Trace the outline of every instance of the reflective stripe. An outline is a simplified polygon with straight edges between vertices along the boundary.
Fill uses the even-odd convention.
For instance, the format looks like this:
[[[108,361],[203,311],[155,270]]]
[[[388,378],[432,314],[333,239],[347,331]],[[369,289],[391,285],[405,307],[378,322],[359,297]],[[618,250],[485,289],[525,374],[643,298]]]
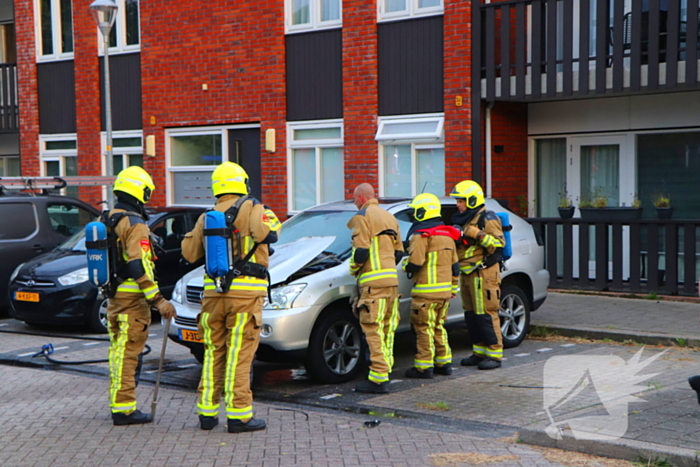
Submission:
[[[244,408],[227,408],[227,418],[230,419],[242,420],[249,419],[253,417],[253,410],[252,405]]]
[[[452,282],[442,283],[415,284],[411,292],[419,293],[434,292],[450,292],[452,289]]]
[[[212,330],[208,322],[211,313],[202,312],[200,321],[203,331],[203,337],[205,353],[201,376],[201,384],[202,388],[200,398],[197,405],[199,413],[205,415],[209,415],[208,411],[214,411],[217,415],[218,401],[214,401],[214,388],[215,384],[214,365],[215,356],[214,355],[215,345],[212,338]]]
[[[159,287],[155,285],[142,290],[144,294],[146,299],[149,300],[156,296],[159,292]]]
[[[198,403],[197,406],[197,413],[201,415],[208,416],[217,416],[218,414],[219,405],[213,406],[204,406]]]
[[[368,379],[373,382],[377,383],[381,383],[389,381],[389,374],[387,373],[380,373],[369,370]]]
[[[448,364],[450,364],[452,361],[452,356],[450,355],[446,355],[448,356],[440,357],[436,357],[435,360],[435,364],[443,365]]]
[[[129,316],[125,314],[118,314],[116,317],[118,322],[119,330],[118,338],[115,339],[115,335],[112,330],[111,326],[108,326],[111,343],[108,354],[110,377],[110,407],[113,412],[128,412],[136,410],[136,401],[125,403],[117,403],[116,400],[123,383],[123,369],[126,347],[128,341],[129,321]]]
[[[482,287],[483,285],[482,278],[478,276],[474,276],[474,287],[475,305],[475,309],[474,311],[476,315],[483,315],[485,312],[484,299]]]
[[[400,317],[398,307],[398,299],[394,299],[393,304],[390,304],[391,308],[391,315],[389,321],[389,334],[387,337],[387,348],[389,360],[388,361],[390,370],[394,367],[394,357],[393,352],[394,344],[395,332],[398,327]]]
[[[486,347],[475,345],[473,345],[473,353],[478,356],[485,357],[486,355],[487,350]]]
[[[459,291],[459,286],[456,284],[452,284],[451,288],[451,292],[455,294]]]
[[[239,278],[234,279],[231,283],[229,290],[267,290],[269,284],[267,280],[263,279],[260,279],[248,276],[239,276]],[[216,290],[216,285],[214,280],[205,275],[204,280],[204,290]]]
[[[375,235],[371,240],[369,256],[370,256],[371,266],[372,271],[380,271],[381,265],[379,254],[379,247],[378,243],[379,239]]]
[[[423,369],[431,368],[433,367],[433,363],[432,361],[414,360],[414,365],[416,368]]]
[[[501,359],[503,355],[503,350],[501,349],[498,350],[486,349],[486,355],[490,357],[495,358]]]
[[[445,354],[441,356],[435,356],[435,364],[448,364],[452,362],[452,356],[451,349],[449,345],[448,333],[444,327],[445,318],[449,309],[449,302],[446,302],[441,311],[441,318],[436,326],[436,333],[443,345]]]
[[[394,278],[398,279],[398,275],[396,269],[382,269],[380,270],[372,271],[361,274],[359,278],[359,283],[362,284],[375,280],[378,280],[388,278]]]
[[[460,269],[461,273],[465,274],[469,274],[476,270],[480,265],[483,261],[480,261],[476,263],[469,263],[465,266],[460,265]]]
[[[473,257],[477,247],[473,245],[468,247],[465,251],[464,258],[466,259],[468,258]]]
[[[237,368],[239,364],[239,355],[242,347],[243,335],[246,323],[250,315],[246,313],[236,313],[235,322],[230,332],[230,339],[228,345],[228,354],[226,358],[227,363],[224,384],[225,401],[227,409],[227,416],[230,418],[248,418],[247,416],[239,417],[231,417],[231,411],[240,409],[233,409],[234,395]],[[252,415],[252,407],[249,408]]]
[[[139,286],[134,280],[130,279],[126,281],[125,281],[118,286],[117,291],[118,292],[136,293],[140,293],[142,292]]]
[[[435,344],[435,328],[436,322],[435,303],[430,303],[428,310],[428,326],[427,331],[430,349],[431,360],[434,359],[436,353]]]
[[[495,248],[503,247],[505,246],[504,242],[500,239],[491,235],[486,234],[482,239],[480,243],[482,246],[487,248],[490,247],[497,247]]]
[[[429,284],[433,284],[437,283],[437,251],[428,253],[427,258],[427,265],[426,263],[427,271],[427,281]]]

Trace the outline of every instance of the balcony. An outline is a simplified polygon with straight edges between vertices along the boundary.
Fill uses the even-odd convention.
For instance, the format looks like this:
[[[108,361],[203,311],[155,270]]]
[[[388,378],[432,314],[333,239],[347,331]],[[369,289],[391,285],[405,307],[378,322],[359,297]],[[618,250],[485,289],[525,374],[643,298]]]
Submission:
[[[512,0],[485,4],[479,2],[480,14],[474,15],[474,50],[481,50],[475,57],[481,61],[473,65],[481,69],[481,98],[490,101],[511,101],[528,102],[561,98],[568,99],[698,89],[698,65],[700,40],[698,25],[698,2],[671,0],[667,2],[656,0],[630,2],[602,0]],[[631,3],[627,10],[624,3]]]
[[[698,245],[700,220],[646,220],[589,222],[581,219],[531,218],[529,221],[544,240],[546,255],[546,267],[550,273],[550,288],[589,290],[672,295],[698,296],[696,286],[700,261]]]

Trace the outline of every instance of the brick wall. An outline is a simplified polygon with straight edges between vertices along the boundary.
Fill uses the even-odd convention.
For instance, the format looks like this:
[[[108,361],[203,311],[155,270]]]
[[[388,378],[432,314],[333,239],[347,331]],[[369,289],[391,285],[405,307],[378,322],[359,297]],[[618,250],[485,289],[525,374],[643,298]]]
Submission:
[[[491,111],[492,176],[492,197],[508,200],[510,209],[522,215],[527,215],[528,161],[527,105],[526,103],[515,103],[497,102]],[[498,145],[503,145],[503,152],[497,154],[492,149]]]
[[[39,128],[39,114],[37,88],[36,52],[34,36],[35,32],[33,19],[34,15],[34,2],[30,0],[16,0],[14,9],[15,21],[18,74],[18,90],[20,102],[20,135],[21,175],[26,176],[35,176],[39,174],[39,146],[38,142]]]

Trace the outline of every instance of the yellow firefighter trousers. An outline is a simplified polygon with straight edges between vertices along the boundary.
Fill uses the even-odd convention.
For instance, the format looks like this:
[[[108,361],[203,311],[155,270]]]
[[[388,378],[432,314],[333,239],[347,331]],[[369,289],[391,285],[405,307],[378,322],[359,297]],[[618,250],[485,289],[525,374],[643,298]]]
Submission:
[[[496,264],[486,269],[478,269],[468,275],[460,274],[460,286],[462,303],[465,311],[465,318],[466,326],[473,344],[473,353],[478,356],[494,360],[501,361],[503,354],[502,338],[498,311],[500,307],[500,265]]]
[[[414,366],[421,371],[438,366],[449,365],[452,361],[452,356],[448,341],[448,335],[444,325],[449,307],[449,299],[436,300],[423,298],[419,296],[413,296],[411,306],[411,323],[416,334],[416,352],[414,362]]]
[[[248,297],[244,298],[224,296],[220,297],[204,297],[201,312],[197,317],[199,332],[204,341],[205,351],[201,377],[198,392],[198,413],[207,416],[218,416],[222,392],[225,400],[227,418],[240,420],[245,423],[253,417],[252,401],[253,397],[250,385],[250,369],[259,344],[262,315],[263,297]]]
[[[370,365],[368,379],[375,383],[382,383],[388,381],[394,362],[393,352],[395,332],[399,324],[398,301],[398,287],[360,287],[360,297],[357,304],[360,324],[366,338],[370,353]]]
[[[145,347],[148,335],[148,328],[151,322],[150,308],[141,292],[131,294],[119,294],[120,296],[109,300],[107,315],[109,323],[108,328],[111,344],[109,351],[110,394],[110,409],[114,413],[122,412],[128,414],[137,409],[137,404],[135,394],[135,373],[138,363],[138,357]]]

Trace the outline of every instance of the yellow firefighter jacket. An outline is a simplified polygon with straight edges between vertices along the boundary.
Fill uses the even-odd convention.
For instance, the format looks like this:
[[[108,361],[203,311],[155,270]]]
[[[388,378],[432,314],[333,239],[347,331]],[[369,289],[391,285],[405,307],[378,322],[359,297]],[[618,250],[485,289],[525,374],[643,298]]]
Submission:
[[[277,242],[277,232],[281,229],[281,224],[275,214],[263,205],[252,199],[248,199],[241,205],[234,223],[235,228],[239,231],[237,235],[233,235],[232,239],[233,257],[242,259],[253,247],[254,243],[260,244],[249,260],[250,263],[255,263],[267,268],[269,264],[269,250],[267,244]],[[241,275],[232,280],[229,290],[225,293],[217,292],[214,280],[205,274],[204,281],[204,297],[228,296],[233,297],[246,297],[265,296],[269,285],[268,280],[261,278]],[[204,221],[206,214],[201,214],[193,230],[186,234],[182,242],[182,255],[189,262],[195,262],[204,256]],[[218,199],[214,209],[221,212],[226,212],[239,199],[239,195],[228,194],[222,196]]]
[[[454,240],[447,236],[442,235],[424,236],[419,232],[411,236],[409,247],[409,256],[406,262],[421,267],[413,276],[414,285],[412,289],[412,296],[418,296],[428,299],[449,299],[453,293],[457,293],[458,288],[459,270],[458,259]]]
[[[383,209],[379,207],[377,199],[372,199],[363,205],[359,212],[351,218],[347,225],[352,231],[352,254],[350,262],[350,273],[357,278],[359,286],[383,287],[398,286],[398,276],[396,266],[396,252],[403,252],[400,229],[394,216]]]
[[[469,274],[478,268],[484,260],[487,255],[494,253],[497,248],[501,248],[505,246],[505,240],[500,220],[496,214],[491,212],[487,212],[484,219],[484,229],[480,233],[477,238],[466,236],[470,226],[478,227],[477,223],[486,209],[484,205],[464,227],[463,234],[469,243],[468,245],[459,242],[457,246],[457,252],[459,259],[461,272],[465,274]]]
[[[139,216],[124,216],[118,222],[115,228],[119,253],[127,266],[125,270],[128,277],[117,287],[115,298],[125,297],[121,294],[143,294],[146,300],[151,301],[160,293],[158,285],[156,281],[154,261],[155,257],[150,239],[150,231],[147,225]],[[109,216],[120,213],[128,212],[126,210],[117,208],[110,211]]]

